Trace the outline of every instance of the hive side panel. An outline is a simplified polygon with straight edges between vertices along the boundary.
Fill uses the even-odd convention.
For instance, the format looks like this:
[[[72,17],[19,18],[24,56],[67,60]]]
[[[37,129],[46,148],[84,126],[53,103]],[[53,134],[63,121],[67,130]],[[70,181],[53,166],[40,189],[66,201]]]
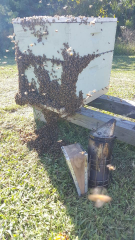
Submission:
[[[116,32],[116,28],[117,22],[106,22],[104,23],[96,23],[93,25],[88,24],[86,25],[79,25],[79,23],[75,24],[70,24],[69,35],[69,43],[70,47],[71,47],[82,56],[88,54],[88,53],[91,54],[95,53],[95,54],[109,51],[114,50],[115,36]]]
[[[43,35],[41,41],[37,40],[40,38],[34,36],[33,32],[35,31],[31,30],[27,27],[25,27],[26,31],[25,32],[21,24],[14,24],[14,29],[16,36],[16,41],[18,41],[18,46],[21,52],[24,52],[28,54],[28,49],[32,50],[32,53],[36,56],[43,56],[44,53],[48,59],[52,59],[54,57],[63,60],[63,58],[61,54],[61,49],[63,49],[64,48],[63,43],[65,43],[69,42],[69,24],[64,23],[62,24],[57,23],[53,24],[46,23],[43,25],[47,26],[48,31],[48,35]],[[44,33],[43,26],[36,25],[35,28],[37,32]]]
[[[89,64],[82,72],[79,76],[78,78],[76,92],[78,96],[80,90],[82,90],[84,99],[87,98],[87,94],[89,94],[92,96],[93,96],[99,91],[105,89],[105,87],[108,87],[109,83],[111,70],[112,62],[113,52],[109,52],[96,58],[91,62]]]

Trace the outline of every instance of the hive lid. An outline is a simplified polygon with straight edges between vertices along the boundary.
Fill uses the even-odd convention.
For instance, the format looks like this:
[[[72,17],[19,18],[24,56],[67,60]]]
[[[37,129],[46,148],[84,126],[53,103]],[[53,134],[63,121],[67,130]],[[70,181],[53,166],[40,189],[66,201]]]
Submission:
[[[29,22],[34,22],[32,21],[36,22],[37,20],[37,24],[41,22],[45,22],[58,23],[82,23],[80,22],[85,23],[91,23],[95,24],[93,23],[110,22],[116,22],[117,20],[117,18],[106,18],[96,17],[98,18],[93,17],[89,17],[81,16],[75,17],[71,15],[70,16],[66,15],[68,16],[60,16],[54,15],[56,16],[35,16],[31,17],[21,18],[12,19],[12,23],[14,24],[16,23],[20,24],[24,21]]]

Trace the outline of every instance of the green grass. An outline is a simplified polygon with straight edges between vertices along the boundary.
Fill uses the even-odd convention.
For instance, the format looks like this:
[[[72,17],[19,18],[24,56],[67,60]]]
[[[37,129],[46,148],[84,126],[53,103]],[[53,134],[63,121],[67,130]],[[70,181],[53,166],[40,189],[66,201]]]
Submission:
[[[45,239],[53,240],[55,235],[61,232],[66,232],[72,240],[106,240],[127,239],[131,240],[135,239],[135,168],[132,166],[135,161],[135,147],[126,144],[122,142],[116,141],[113,149],[114,161],[114,165],[116,165],[116,170],[113,174],[113,182],[110,183],[108,191],[113,200],[110,204],[106,204],[102,209],[96,209],[86,196],[79,198],[62,154],[58,159],[46,154],[40,158],[34,150],[30,151],[26,144],[22,144],[20,137],[20,129],[26,132],[33,131],[36,127],[33,116],[32,109],[27,106],[21,107],[15,104],[14,97],[18,87],[17,74],[17,69],[13,59],[9,59],[5,69],[0,69],[0,164],[0,239],[21,239]],[[111,76],[111,83],[112,87],[109,90],[108,94],[127,99],[132,99],[135,93],[134,79],[135,61],[135,57],[131,56],[124,57],[123,56],[114,58]],[[59,123],[60,134],[58,139],[66,139],[71,143],[80,142],[87,152],[89,131],[83,128],[61,120]]]
[[[115,44],[114,53],[115,57],[117,54],[117,56],[122,55],[126,55],[127,56],[132,55],[130,56],[135,55],[135,44],[131,43],[133,44],[129,43],[127,44],[125,43],[117,43]]]

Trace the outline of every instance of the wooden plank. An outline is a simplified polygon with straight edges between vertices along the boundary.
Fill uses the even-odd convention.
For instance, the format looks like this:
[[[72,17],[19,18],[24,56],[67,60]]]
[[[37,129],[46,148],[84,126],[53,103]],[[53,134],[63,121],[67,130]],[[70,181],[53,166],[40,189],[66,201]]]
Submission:
[[[116,114],[122,115],[127,117],[135,119],[135,103],[134,101],[124,100],[116,97],[104,95],[102,96],[87,104],[87,105],[100,109],[115,113]]]
[[[115,131],[114,133],[117,138],[122,141],[135,146],[135,123],[125,120],[118,118],[102,113],[92,110],[82,107],[74,116],[70,117],[67,118],[68,121],[83,127],[93,130],[95,130],[103,124],[109,121],[110,119],[115,118],[116,120],[116,126]]]

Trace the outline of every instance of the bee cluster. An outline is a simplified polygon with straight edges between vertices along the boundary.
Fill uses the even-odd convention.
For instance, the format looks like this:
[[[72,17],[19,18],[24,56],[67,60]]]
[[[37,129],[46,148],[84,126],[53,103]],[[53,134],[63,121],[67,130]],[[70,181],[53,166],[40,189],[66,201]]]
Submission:
[[[36,38],[37,36],[37,41],[40,42],[42,41],[42,37],[45,36],[47,36],[49,34],[48,30],[48,26],[44,24],[46,23],[44,22],[42,17],[36,18],[31,17],[28,19],[24,18],[23,20],[22,18],[21,24],[23,28],[24,31],[27,31],[27,27],[31,32],[32,30],[31,34],[33,34]],[[40,29],[38,30],[36,30],[36,25],[40,25]]]
[[[53,56],[52,59],[48,59],[45,54],[39,56],[35,56],[30,48],[29,48],[22,52],[19,49],[18,43],[16,41],[15,48],[15,52],[19,75],[19,91],[16,95],[15,98],[16,103],[20,105],[29,104],[35,106],[40,107],[44,115],[47,122],[46,126],[37,133],[36,139],[31,142],[32,146],[40,153],[45,151],[52,145],[56,142],[58,136],[57,121],[60,115],[48,110],[46,110],[41,106],[46,105],[59,110],[62,108],[65,108],[66,116],[73,115],[78,108],[83,104],[83,94],[81,90],[78,97],[76,94],[76,84],[78,79],[78,75],[84,70],[93,59],[99,56],[99,54],[90,54],[83,56],[81,56],[73,50],[71,51],[68,43],[63,43],[63,47],[57,52],[63,56],[63,61]],[[48,34],[48,29],[45,25],[45,21],[41,17],[30,18],[29,20],[25,18],[21,21],[24,31],[26,31],[27,26],[32,32],[33,30],[32,34],[38,38],[38,42],[42,41],[42,34],[41,30]],[[57,66],[61,65],[62,70],[61,79],[61,84],[58,83],[58,78],[51,81],[49,72],[47,66],[48,61],[51,61],[52,67],[57,64]],[[32,79],[30,83],[25,72],[30,67],[34,67],[34,73],[36,77],[39,87],[38,88],[34,79]],[[41,26],[40,30],[36,31],[35,25],[39,25]],[[51,74],[53,74],[55,79],[56,77],[53,69]],[[76,22],[76,18],[71,20]]]

